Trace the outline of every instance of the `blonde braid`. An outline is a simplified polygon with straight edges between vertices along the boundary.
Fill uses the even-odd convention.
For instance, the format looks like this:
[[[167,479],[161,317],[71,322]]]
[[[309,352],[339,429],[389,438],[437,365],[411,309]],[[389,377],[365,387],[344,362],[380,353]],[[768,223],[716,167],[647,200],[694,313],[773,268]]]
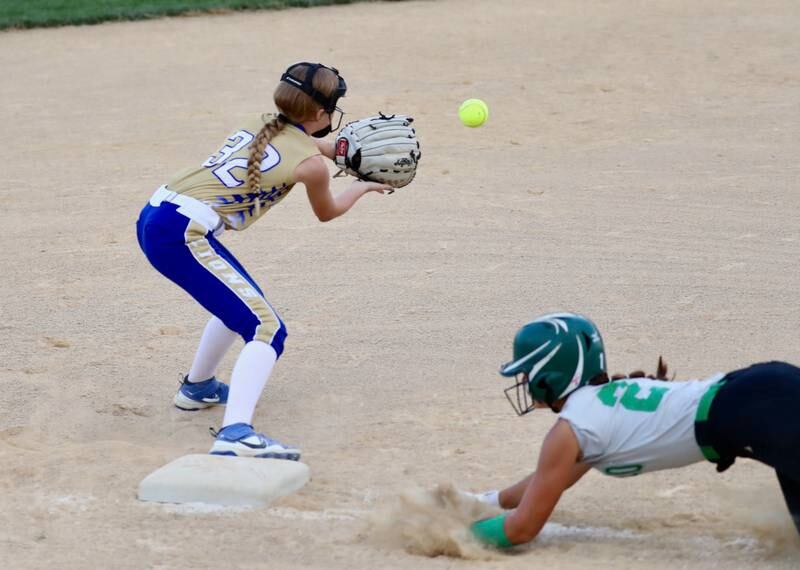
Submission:
[[[265,123],[251,144],[247,167],[247,187],[249,192],[256,194],[256,216],[260,215],[260,209],[261,173],[260,168],[264,152],[270,140],[274,138],[284,127],[286,123],[281,117],[276,117]]]
[[[659,358],[655,375],[647,374],[641,370],[637,370],[633,371],[629,374],[616,374],[612,376],[612,381],[615,380],[630,378],[647,378],[657,380],[667,381],[674,380],[675,376],[674,374],[671,379],[667,376],[668,370],[668,366],[661,355]]]

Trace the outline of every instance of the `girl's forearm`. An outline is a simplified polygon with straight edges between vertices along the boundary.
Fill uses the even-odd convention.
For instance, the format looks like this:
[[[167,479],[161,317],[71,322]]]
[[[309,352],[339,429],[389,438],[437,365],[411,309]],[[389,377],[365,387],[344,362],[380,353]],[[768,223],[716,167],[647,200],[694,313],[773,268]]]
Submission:
[[[535,472],[517,483],[501,491],[498,497],[500,507],[507,510],[516,508],[519,504],[526,489],[531,479],[535,474]],[[576,463],[572,473],[572,476],[567,487],[568,488],[575,484],[591,467],[583,463]]]
[[[526,477],[517,483],[499,492],[499,501],[500,507],[507,510],[516,508],[519,504],[531,478],[532,478],[535,473]]]
[[[339,217],[348,211],[366,192],[366,190],[362,184],[358,182],[354,182],[349,188],[337,194],[334,198],[336,212],[334,217]]]

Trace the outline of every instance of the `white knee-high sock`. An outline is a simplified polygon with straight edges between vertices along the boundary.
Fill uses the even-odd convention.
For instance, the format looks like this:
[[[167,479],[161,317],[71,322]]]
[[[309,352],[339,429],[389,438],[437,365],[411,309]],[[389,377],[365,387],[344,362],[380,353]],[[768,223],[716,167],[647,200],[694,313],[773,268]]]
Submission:
[[[240,422],[252,425],[252,419],[256,405],[271,373],[278,356],[273,347],[263,341],[251,341],[246,343],[237,360],[232,373],[228,398],[222,426],[226,426]]]
[[[220,319],[215,316],[208,321],[203,333],[192,365],[188,375],[188,382],[201,382],[214,376],[221,361],[227,351],[239,335],[225,326]]]

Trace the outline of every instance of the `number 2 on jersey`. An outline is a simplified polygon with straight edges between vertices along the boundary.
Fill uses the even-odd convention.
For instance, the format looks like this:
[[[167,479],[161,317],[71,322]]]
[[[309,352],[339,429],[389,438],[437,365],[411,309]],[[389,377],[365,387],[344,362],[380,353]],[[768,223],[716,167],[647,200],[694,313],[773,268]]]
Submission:
[[[597,396],[605,406],[613,407],[619,401],[622,406],[627,409],[632,411],[653,412],[657,409],[666,393],[670,389],[667,387],[651,387],[650,392],[647,398],[639,398],[637,396],[642,388],[637,384],[620,380],[610,382],[597,392]],[[625,388],[621,397],[617,397],[617,389]]]

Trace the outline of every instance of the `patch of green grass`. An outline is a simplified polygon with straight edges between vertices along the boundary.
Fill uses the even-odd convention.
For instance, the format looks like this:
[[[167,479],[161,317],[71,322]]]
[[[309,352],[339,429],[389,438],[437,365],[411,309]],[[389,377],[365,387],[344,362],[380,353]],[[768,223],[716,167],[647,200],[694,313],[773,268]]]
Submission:
[[[190,13],[232,10],[279,9],[291,7],[308,7],[338,4],[347,4],[366,0],[144,0],[0,0],[0,30],[12,28],[25,28],[88,24],[94,24],[106,21],[148,19]]]

